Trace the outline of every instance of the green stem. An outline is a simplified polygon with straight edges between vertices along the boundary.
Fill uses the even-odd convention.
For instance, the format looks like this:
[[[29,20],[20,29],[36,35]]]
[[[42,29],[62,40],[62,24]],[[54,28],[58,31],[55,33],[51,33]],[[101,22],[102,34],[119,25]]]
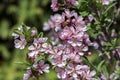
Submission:
[[[93,68],[99,73],[100,73],[97,69],[89,60],[85,55],[84,57]]]

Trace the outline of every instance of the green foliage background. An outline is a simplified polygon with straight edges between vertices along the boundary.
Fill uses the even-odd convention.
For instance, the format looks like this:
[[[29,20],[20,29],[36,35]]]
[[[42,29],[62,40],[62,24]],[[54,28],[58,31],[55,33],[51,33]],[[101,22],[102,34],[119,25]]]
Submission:
[[[22,24],[23,22],[27,25],[33,27],[38,27],[36,28],[40,31],[42,30],[43,22],[47,20],[51,12],[50,7],[50,0],[0,0],[0,80],[22,80],[23,74],[27,71],[25,70],[26,66],[21,64],[17,64],[16,62],[20,62],[25,61],[26,54],[26,50],[22,51],[19,50],[14,48],[14,44],[13,39],[11,35],[11,34],[15,28]],[[53,74],[55,73],[51,74],[49,75],[54,77]],[[48,75],[49,79],[51,78]],[[45,76],[47,76],[46,74]]]

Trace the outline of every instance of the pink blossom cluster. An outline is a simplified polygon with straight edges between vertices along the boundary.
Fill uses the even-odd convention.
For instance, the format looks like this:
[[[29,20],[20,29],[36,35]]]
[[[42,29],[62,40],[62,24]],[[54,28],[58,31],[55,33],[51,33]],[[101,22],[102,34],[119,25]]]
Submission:
[[[22,35],[15,33],[12,34],[13,38],[14,36],[15,42],[14,40],[15,48],[24,49],[27,44],[27,42],[24,35],[22,34],[24,33],[23,28],[21,25],[18,29],[18,30]],[[30,27],[26,27],[28,31],[30,28]]]
[[[33,71],[37,74],[39,74],[48,73],[49,71],[49,64],[46,64],[44,60],[35,61],[35,59],[36,59],[40,56],[45,54],[50,53],[51,49],[51,44],[50,46],[47,42],[46,43],[47,39],[46,37],[42,38],[38,38],[36,37],[37,31],[32,29],[30,29],[30,27],[25,26],[21,26],[15,31],[19,31],[19,33],[14,33],[11,35],[15,37],[14,38],[15,48],[23,49],[28,46],[28,51],[29,49],[28,55],[29,61],[32,65],[32,68],[30,67],[27,68],[27,72],[28,73],[24,74],[23,80],[28,80],[29,78],[34,76]],[[31,33],[27,36],[26,35],[29,31]],[[27,37],[31,38],[30,40],[27,40]],[[26,28],[26,32],[24,31]],[[32,44],[30,43],[31,41],[32,43]],[[37,77],[36,75],[35,77]]]
[[[58,2],[61,0],[52,0],[52,2],[51,7],[53,11],[56,11],[64,9],[65,7],[78,6],[79,5],[78,1],[74,0],[64,0],[64,4],[63,2],[62,4]]]
[[[58,3],[58,0],[52,0],[52,2],[51,9],[52,7],[53,11],[57,11],[61,9],[64,4],[64,8],[66,4],[66,9],[62,9],[65,11],[60,14],[56,13],[56,14],[51,16],[48,22],[45,22],[44,25],[43,30],[48,31],[46,30],[50,30],[55,34],[51,36],[55,39],[58,39],[56,45],[48,43],[48,38],[44,37],[39,37],[39,38],[35,36],[37,32],[32,30],[28,27],[26,27],[28,32],[29,31],[31,32],[30,37],[32,37],[32,43],[33,44],[28,44],[28,51],[29,49],[28,56],[28,60],[29,58],[31,65],[32,63],[32,67],[27,69],[27,73],[25,74],[24,75],[23,80],[27,80],[31,77],[36,77],[36,78],[44,73],[48,73],[49,71],[50,65],[54,66],[54,68],[57,74],[57,77],[61,80],[98,80],[94,78],[94,76],[96,73],[95,69],[91,71],[90,67],[87,65],[83,63],[82,57],[91,55],[91,51],[90,53],[89,48],[90,46],[94,46],[94,44],[90,41],[89,36],[86,31],[87,31],[87,23],[84,19],[84,17],[80,16],[79,15],[76,11],[72,10],[70,10],[68,6],[77,6],[78,4],[78,2],[74,0],[65,0],[63,4],[61,4]],[[28,43],[29,43],[29,40],[25,40],[27,39],[23,33],[23,36],[22,36],[15,33],[13,35],[15,38],[15,47],[20,49],[24,49],[27,44]],[[17,29],[19,30],[19,31],[24,33],[22,27],[21,27]],[[40,57],[45,57],[41,59],[37,61],[34,61]],[[90,21],[94,18],[92,17],[88,17],[89,21]],[[46,58],[50,59],[52,60],[47,62],[47,60]],[[54,40],[51,40],[51,43],[54,43]],[[53,36],[56,34],[58,36]]]
[[[68,8],[63,10],[65,11],[60,14],[58,14],[52,15],[48,21],[49,22],[45,22],[44,25],[43,30],[48,31],[46,30],[51,30],[53,33],[57,35],[58,36],[52,36],[56,39],[59,39],[59,42],[53,47],[51,53],[50,51],[50,56],[52,59],[52,60],[51,64],[55,66],[56,66],[55,69],[57,73],[58,78],[62,80],[81,80],[85,79],[90,80],[94,80],[96,79],[92,77],[97,73],[93,70],[94,71],[90,71],[90,67],[86,65],[82,62],[82,57],[85,56],[91,55],[91,52],[89,50],[89,46],[93,46],[94,44],[90,41],[89,36],[86,31],[87,31],[87,23],[84,19],[84,17],[80,16],[79,16],[77,12]],[[52,0],[52,8],[54,4],[59,4],[57,0],[56,1]],[[89,18],[89,22],[92,21],[93,17]],[[75,1],[76,0],[69,0],[71,4],[73,2],[71,1]],[[54,6],[54,8],[59,8],[56,6]],[[66,1],[68,0],[64,0]],[[74,4],[73,6],[75,6]],[[52,42],[54,42],[53,40]]]

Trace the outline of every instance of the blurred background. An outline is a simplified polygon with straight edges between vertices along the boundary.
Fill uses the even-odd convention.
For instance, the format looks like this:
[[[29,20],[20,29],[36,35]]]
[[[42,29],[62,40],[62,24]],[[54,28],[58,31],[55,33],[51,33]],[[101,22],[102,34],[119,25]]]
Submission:
[[[13,38],[11,35],[14,29],[23,23],[27,25],[28,26],[35,27],[40,31],[42,31],[43,22],[47,21],[48,18],[51,13],[50,4],[50,0],[0,0],[0,80],[22,80],[23,74],[27,71],[25,70],[26,66],[25,65],[17,64],[16,63],[16,62],[20,62],[25,61],[25,55],[26,55],[25,51],[20,51],[19,49],[15,49],[14,47],[14,43]],[[49,80],[51,76],[52,75],[50,75]]]

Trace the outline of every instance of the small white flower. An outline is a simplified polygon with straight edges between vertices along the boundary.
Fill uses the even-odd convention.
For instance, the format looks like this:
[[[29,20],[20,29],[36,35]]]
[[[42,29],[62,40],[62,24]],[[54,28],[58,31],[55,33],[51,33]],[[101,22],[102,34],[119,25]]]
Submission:
[[[24,80],[29,80],[30,77],[32,77],[32,72],[29,68],[27,71],[28,72],[24,74],[23,79]]]
[[[60,67],[64,67],[66,64],[66,59],[65,61],[62,57],[61,59],[61,56],[57,56],[59,57],[54,58],[52,62],[52,66],[53,65]]]
[[[15,39],[19,37],[19,35],[15,33],[12,33],[12,35]]]
[[[104,5],[108,5],[112,2],[116,0],[101,0],[102,4]]]
[[[22,36],[20,36],[20,40],[18,39],[17,38],[14,42],[15,44],[15,48],[24,49],[27,43],[24,37]]]
[[[44,31],[48,31],[51,27],[49,23],[47,22],[45,22],[44,25],[43,29]]]
[[[31,32],[32,32],[31,36],[35,36],[37,32],[36,30],[32,30]]]
[[[82,52],[78,52],[79,55],[82,56],[85,54]]]
[[[88,46],[86,46],[81,50],[85,51],[88,51]]]
[[[38,41],[40,44],[46,42],[48,38],[46,37],[44,38],[39,38]]]
[[[49,71],[49,65],[47,64],[45,64],[44,60],[40,60],[37,64],[37,62],[33,64],[33,67],[37,70],[38,70],[42,75],[44,71],[45,72],[48,73]]]
[[[64,68],[56,67],[55,70],[57,73],[57,77],[63,79],[65,79],[67,77],[66,70]]]

